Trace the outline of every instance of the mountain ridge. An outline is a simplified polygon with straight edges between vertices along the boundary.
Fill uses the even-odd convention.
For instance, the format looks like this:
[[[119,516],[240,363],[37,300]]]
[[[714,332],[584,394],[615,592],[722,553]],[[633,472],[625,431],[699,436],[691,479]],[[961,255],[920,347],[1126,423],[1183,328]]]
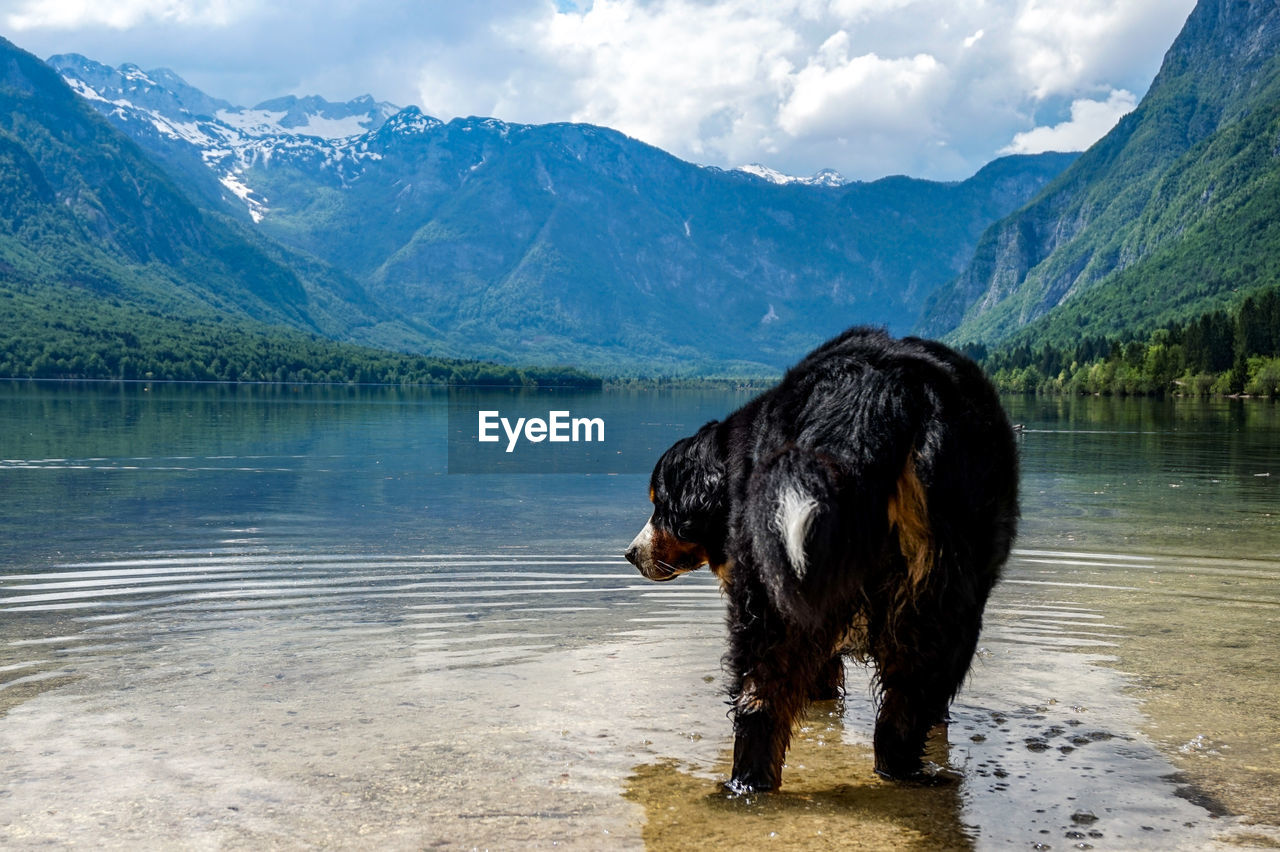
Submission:
[[[342,138],[374,130],[402,108],[388,102],[378,102],[368,93],[342,103],[330,101],[318,95],[303,96],[287,95],[269,99],[248,108],[210,95],[192,85],[171,69],[161,68],[145,71],[135,64],[126,62],[115,69],[77,53],[51,55],[45,62],[57,70],[80,94],[92,100],[100,99],[119,107],[142,107],[171,120],[182,121],[197,118],[219,119],[234,126],[250,129],[257,135],[286,132],[330,138]],[[315,118],[331,122],[352,121],[340,126],[319,122],[312,126]]]
[[[577,363],[607,371],[633,361],[666,372],[713,369],[715,364],[755,364],[754,369],[777,370],[830,334],[859,321],[909,329],[929,291],[957,273],[985,225],[1018,206],[1071,161],[1075,155],[1014,156],[966,181],[940,183],[904,178],[836,185],[829,174],[815,185],[690,164],[607,128],[568,123],[525,125],[478,117],[439,120],[407,106],[360,135],[328,139],[277,126],[262,130],[194,116],[181,103],[200,101],[189,93],[163,101],[174,112],[130,104],[120,85],[88,102],[142,146],[202,202],[253,225],[260,234],[351,275],[380,310],[424,331],[432,354],[531,363]],[[58,71],[83,93],[96,93],[95,79],[77,79],[78,67],[119,80],[121,73],[82,59],[63,60]],[[279,111],[303,101],[265,101]]]

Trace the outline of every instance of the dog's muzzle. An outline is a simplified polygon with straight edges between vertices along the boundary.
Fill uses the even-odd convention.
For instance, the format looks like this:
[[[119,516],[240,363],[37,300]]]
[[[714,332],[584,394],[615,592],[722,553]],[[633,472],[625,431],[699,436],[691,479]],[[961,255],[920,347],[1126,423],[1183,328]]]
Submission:
[[[625,553],[625,558],[638,568],[641,574],[647,579],[660,582],[669,580],[695,569],[706,561],[702,549],[695,544],[674,545],[672,537],[658,530],[650,521],[635,538]]]
[[[656,566],[653,560],[652,548],[654,528],[650,521],[633,540],[624,555],[626,559],[639,569],[644,576],[651,577],[651,573]]]

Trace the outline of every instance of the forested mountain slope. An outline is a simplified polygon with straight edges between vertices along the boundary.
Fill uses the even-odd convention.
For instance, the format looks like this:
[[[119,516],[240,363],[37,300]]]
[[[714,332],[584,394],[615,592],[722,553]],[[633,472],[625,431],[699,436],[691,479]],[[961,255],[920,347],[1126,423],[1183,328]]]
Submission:
[[[935,293],[920,330],[960,341],[1067,344],[1083,337],[1134,333],[1238,304],[1245,296],[1280,285],[1280,33],[1280,4],[1202,0],[1191,14],[1141,104],[1025,207],[984,232],[971,263],[953,283]]]

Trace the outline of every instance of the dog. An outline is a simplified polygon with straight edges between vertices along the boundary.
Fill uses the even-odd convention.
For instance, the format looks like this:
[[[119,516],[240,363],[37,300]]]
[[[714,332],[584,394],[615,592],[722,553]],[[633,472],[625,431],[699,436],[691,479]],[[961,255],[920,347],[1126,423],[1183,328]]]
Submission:
[[[651,518],[624,554],[648,580],[667,581],[706,565],[718,578],[727,601],[728,649],[724,657],[734,734],[733,768],[726,789],[736,794],[777,789],[793,725],[811,701],[843,694],[845,656],[874,666],[878,707],[874,735],[874,771],[887,779],[924,781],[923,752],[930,728],[941,723],[973,660],[986,602],[1012,547],[1018,520],[1018,459],[1015,435],[993,387],[975,363],[940,343],[914,338],[895,339],[880,329],[857,327],[827,342],[790,369],[778,384],[726,417],[673,444],[659,459],[650,478]]]

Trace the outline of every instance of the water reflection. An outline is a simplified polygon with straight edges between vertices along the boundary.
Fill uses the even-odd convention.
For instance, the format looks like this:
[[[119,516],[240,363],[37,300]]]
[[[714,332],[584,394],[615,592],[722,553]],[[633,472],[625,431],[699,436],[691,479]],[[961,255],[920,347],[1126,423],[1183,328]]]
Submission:
[[[798,735],[781,795],[727,802],[719,793],[731,746],[720,681],[723,607],[714,580],[698,573],[661,587],[642,581],[618,555],[648,511],[644,476],[447,476],[443,395],[385,389],[75,388],[0,386],[0,844],[10,849],[71,842],[119,848],[169,846],[396,848],[547,845],[675,848],[692,841],[848,848],[1075,848],[1194,848],[1275,843],[1280,814],[1278,663],[1273,629],[1280,610],[1279,409],[1268,404],[1010,399],[1014,418],[1023,423],[1024,535],[990,606],[977,663],[930,758],[960,778],[936,789],[883,785],[871,773],[872,702],[867,674],[854,668],[843,706],[822,706]],[[687,408],[664,394],[662,426],[691,432],[715,409],[732,410],[742,395],[700,393]],[[643,393],[612,400],[642,424],[652,411]]]

